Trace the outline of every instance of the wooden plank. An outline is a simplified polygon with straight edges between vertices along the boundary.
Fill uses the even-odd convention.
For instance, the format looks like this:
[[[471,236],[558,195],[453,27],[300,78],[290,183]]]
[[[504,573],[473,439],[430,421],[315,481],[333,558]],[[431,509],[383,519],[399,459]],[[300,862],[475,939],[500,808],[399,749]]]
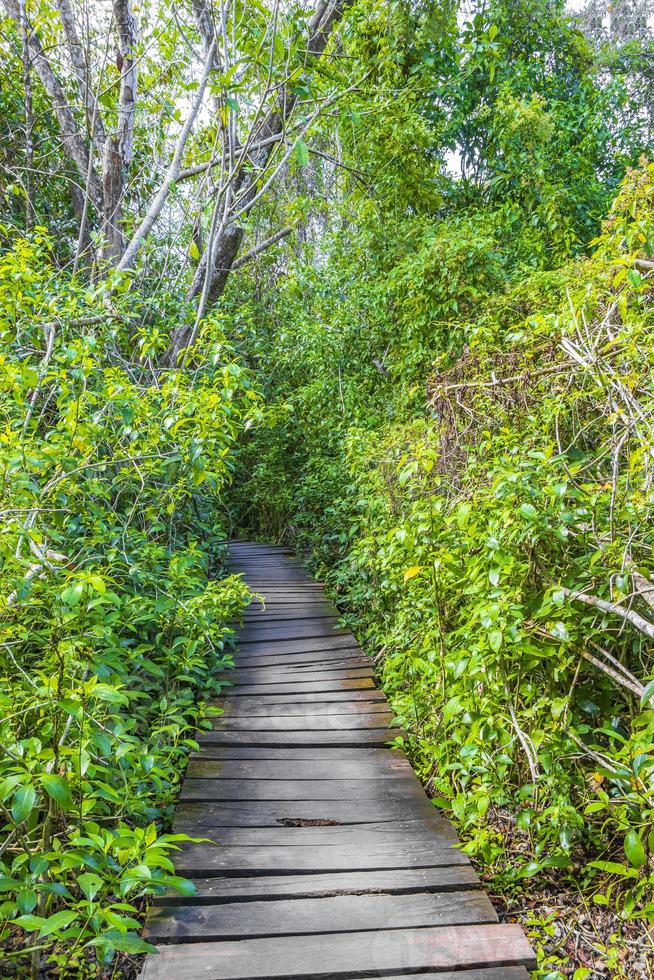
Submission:
[[[306,665],[312,665],[329,669],[334,665],[348,666],[361,665],[370,665],[371,660],[363,655],[360,649],[354,648],[326,652],[277,654],[271,653],[266,655],[258,654],[247,655],[239,651],[236,655],[236,662],[240,668],[248,668],[252,666],[280,666],[287,665],[291,667]]]
[[[251,658],[284,657],[313,657],[320,660],[327,660],[331,657],[343,657],[352,656],[365,657],[366,655],[355,639],[351,638],[348,643],[341,642],[335,643],[333,637],[329,637],[324,649],[313,649],[313,639],[307,644],[301,641],[297,643],[291,641],[287,643],[275,640],[267,643],[249,643],[245,646],[239,646],[236,655],[239,663],[247,663]]]
[[[331,651],[343,648],[350,648],[358,646],[351,634],[346,633],[314,638],[299,638],[292,640],[281,638],[275,638],[264,640],[244,641],[239,636],[239,657],[245,654],[269,652],[278,654],[295,652],[300,653],[322,651]]]
[[[373,801],[381,796],[386,799],[401,799],[411,794],[422,794],[422,788],[417,780],[406,777],[393,780],[383,779],[369,779],[296,780],[290,779],[265,782],[252,780],[230,780],[185,778],[179,798],[184,801],[214,801],[218,800],[281,801],[322,800],[328,801],[347,800],[362,800]]]
[[[524,967],[504,967],[494,968],[490,967],[477,970],[460,970],[445,972],[411,974],[410,980],[529,980],[529,975]],[[389,976],[385,973],[383,980],[407,980],[407,974]]]
[[[300,593],[309,594],[319,597],[325,597],[325,588],[323,584],[314,580],[304,572],[298,569],[277,572],[263,569],[254,572],[244,569],[234,568],[230,572],[245,578],[250,591],[256,595],[270,596],[282,593],[296,595]]]
[[[194,779],[264,779],[271,780],[288,779],[290,769],[293,775],[293,779],[302,782],[308,779],[393,779],[401,777],[414,778],[413,770],[406,759],[400,758],[389,763],[377,761],[365,762],[357,760],[329,759],[296,760],[293,766],[289,768],[288,759],[235,759],[227,760],[210,758],[210,753],[197,755],[189,760],[187,777]]]
[[[276,585],[269,583],[264,591],[256,589],[248,576],[248,582],[254,595],[253,601],[258,601],[256,596],[263,596],[266,602],[290,602],[295,603],[299,601],[325,601],[326,595],[324,587],[318,583],[310,583],[291,585]]]
[[[271,937],[250,940],[164,945],[158,956],[147,958],[143,976],[144,980],[245,980],[275,980],[361,977],[399,972],[403,974],[424,970],[430,971],[501,966],[535,966],[534,956],[518,925],[480,925],[331,934],[312,937],[309,943],[305,937]]]
[[[399,736],[406,737],[406,733],[400,729],[367,729],[362,731],[350,730],[343,731],[289,732],[283,733],[223,731],[200,732],[196,734],[196,740],[200,745],[209,744],[224,746],[235,745],[264,746],[329,746],[333,747],[348,746],[384,746]]]
[[[337,661],[324,664],[307,663],[293,664],[264,664],[240,665],[223,676],[232,676],[235,680],[232,686],[238,686],[240,682],[253,683],[276,683],[299,680],[303,681],[312,680],[331,680],[335,678],[343,678],[374,677],[375,673],[372,665],[369,660],[358,658],[344,662]]]
[[[243,745],[223,746],[206,744],[191,753],[190,759],[214,760],[220,762],[240,761],[245,762],[260,762],[265,761],[273,763],[304,762],[319,764],[330,762],[356,763],[362,765],[374,763],[378,771],[399,769],[413,772],[411,765],[402,752],[386,747],[355,747],[293,746],[281,745],[264,747]]]
[[[175,830],[179,826],[178,821],[190,819],[192,812],[202,810],[210,827],[278,827],[285,821],[329,820],[344,824],[405,820],[413,817],[417,819],[428,819],[434,815],[434,807],[425,798],[413,797],[402,800],[389,799],[350,801],[345,800],[333,801],[233,801],[223,800],[200,804],[182,802],[176,807]]]
[[[308,704],[357,703],[386,702],[385,694],[376,688],[370,688],[365,690],[354,690],[328,691],[313,693],[309,692],[283,693],[271,693],[266,690],[265,697],[255,696],[239,696],[238,703],[231,699],[227,701],[224,697],[212,703],[220,705],[228,703],[238,709],[253,705],[260,705],[264,707],[274,704]]]
[[[298,781],[314,779],[363,779],[368,778],[389,779],[414,775],[407,760],[401,760],[393,766],[375,762],[332,760],[296,760],[292,767],[293,778]],[[187,778],[237,779],[246,780],[271,780],[288,779],[289,767],[288,760],[240,760],[223,761],[197,756],[190,759],[187,771]]]
[[[384,821],[353,825],[337,824],[333,826],[279,826],[267,828],[212,828],[205,823],[206,829],[221,846],[244,847],[306,847],[342,845],[365,849],[372,843],[400,843],[421,841],[424,848],[428,851],[436,833],[441,839],[456,843],[458,838],[452,824],[436,812],[422,820]],[[184,820],[185,832],[196,837],[203,824],[202,804],[188,807]]]
[[[152,942],[192,942],[200,940],[239,939],[283,935],[308,935],[355,932],[371,930],[497,922],[497,916],[490,902],[481,891],[472,890],[447,894],[433,893],[394,895],[343,896],[324,898],[225,904],[218,906],[200,906],[170,905],[156,909],[149,915],[145,932],[146,940]]]
[[[323,704],[307,703],[291,703],[287,704],[269,703],[261,704],[258,700],[253,703],[248,700],[244,707],[242,703],[248,699],[240,698],[237,703],[233,700],[227,700],[220,705],[224,712],[219,716],[220,720],[242,717],[252,718],[257,717],[278,717],[293,718],[302,717],[310,713],[318,712],[322,715],[341,715],[346,714],[353,717],[361,714],[378,713],[388,713],[390,709],[387,703],[382,701],[350,702],[335,702]]]
[[[279,623],[275,622],[268,624],[264,622],[248,623],[243,631],[243,635],[259,629],[282,629],[286,625],[294,630],[298,629],[305,625],[313,629],[318,619],[321,631],[327,634],[331,631],[331,627],[337,627],[341,620],[339,615],[323,617],[317,617],[310,615],[303,618],[289,618]]]
[[[264,614],[269,611],[288,612],[292,610],[302,611],[302,609],[319,610],[321,613],[331,609],[332,615],[339,616],[338,611],[332,602],[326,598],[323,589],[319,593],[307,595],[297,594],[289,601],[290,596],[283,596],[284,601],[280,603],[276,596],[265,593],[260,593],[252,596],[243,612],[254,614],[260,613]]]
[[[374,680],[370,677],[354,678],[350,679],[335,677],[322,680],[288,682],[273,684],[244,684],[228,688],[230,697],[251,696],[266,696],[280,694],[320,693],[335,691],[349,692],[359,690],[374,689]]]
[[[328,669],[274,667],[240,667],[230,672],[231,686],[235,688],[244,684],[279,684],[294,683],[298,681],[305,683],[313,681],[323,682],[344,679],[372,678],[374,674],[372,667],[367,665],[362,667],[335,667]]]
[[[339,620],[340,616],[335,608],[320,604],[303,604],[299,605],[276,607],[255,610],[247,609],[243,612],[243,620],[246,624],[288,622],[299,620],[318,620],[322,619]]]
[[[353,645],[352,646],[328,651],[308,651],[302,654],[296,652],[286,653],[277,653],[273,650],[266,654],[237,651],[232,655],[238,673],[245,670],[263,669],[276,674],[287,665],[289,671],[294,672],[298,669],[311,672],[339,669],[349,669],[366,668],[373,671],[375,664],[360,649]]]
[[[204,877],[214,874],[229,875],[318,873],[357,870],[392,869],[406,867],[425,867],[454,866],[468,863],[467,856],[453,846],[452,840],[434,835],[432,845],[427,849],[423,840],[385,843],[372,842],[364,848],[344,845],[272,847],[235,847],[210,844],[182,844],[181,849],[175,856],[175,870],[178,875],[191,878],[197,875]]]
[[[306,712],[301,716],[294,717],[263,715],[256,717],[249,717],[237,714],[212,719],[213,730],[221,731],[286,732],[302,732],[344,730],[387,729],[393,725],[396,717],[391,711],[364,714],[315,714]]]
[[[225,877],[193,878],[197,894],[183,899],[187,905],[219,904],[225,902],[284,899],[303,897],[324,897],[353,894],[384,894],[397,895],[424,892],[449,892],[479,887],[479,880],[469,864],[448,867],[336,872],[306,875],[270,875],[231,878]],[[178,904],[181,900],[176,893],[168,892],[154,899],[156,905]]]
[[[257,624],[247,625],[239,635],[239,643],[248,643],[271,639],[287,639],[291,640],[301,638],[328,639],[334,636],[347,637],[353,642],[352,634],[345,630],[337,628],[338,619],[323,619],[314,621],[308,620],[290,621],[284,624]]]

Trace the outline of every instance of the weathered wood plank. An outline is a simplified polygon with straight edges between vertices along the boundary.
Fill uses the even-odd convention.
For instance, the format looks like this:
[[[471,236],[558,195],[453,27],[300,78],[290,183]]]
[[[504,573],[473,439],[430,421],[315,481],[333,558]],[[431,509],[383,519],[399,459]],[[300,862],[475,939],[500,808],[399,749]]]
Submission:
[[[254,658],[242,659],[236,654],[234,675],[248,677],[255,676],[254,671],[259,676],[269,676],[277,680],[281,674],[287,673],[294,676],[321,674],[334,671],[359,670],[366,670],[370,673],[374,673],[374,666],[371,660],[360,653],[346,651],[345,657],[337,651],[333,660],[316,661],[314,653],[312,662],[293,659],[300,655],[290,655],[286,662],[281,664],[271,662],[275,658],[265,657],[260,657],[258,663]]]
[[[239,635],[239,643],[250,643],[256,641],[275,639],[281,640],[286,639],[291,640],[301,638],[327,639],[338,636],[348,638],[352,642],[352,634],[346,630],[338,627],[339,620],[331,618],[326,619],[289,621],[281,624],[247,624]]]
[[[386,701],[377,701],[355,702],[350,701],[321,704],[312,703],[290,703],[281,705],[275,702],[262,704],[257,701],[253,703],[249,702],[244,706],[240,703],[247,700],[242,698],[237,702],[230,700],[221,705],[223,712],[218,718],[225,719],[239,717],[280,717],[293,718],[302,717],[309,713],[318,712],[322,715],[341,715],[346,714],[352,716],[374,713],[388,713],[390,709]]]
[[[421,841],[428,851],[436,832],[440,838],[453,842],[459,841],[451,823],[435,812],[423,820],[384,821],[361,824],[339,824],[324,826],[291,826],[279,825],[267,828],[232,828],[218,827],[212,830],[212,840],[216,840],[221,846],[244,847],[304,847],[346,845],[350,847],[365,848],[371,843],[399,843]],[[185,833],[196,836],[204,818],[202,805],[186,805],[184,819]],[[207,831],[211,828],[206,824]]]
[[[455,848],[450,838],[440,838],[434,833],[431,846],[426,848],[423,840],[385,843],[373,841],[364,848],[344,845],[319,846],[237,847],[208,844],[183,844],[175,857],[175,873],[187,877],[218,875],[285,874],[310,873],[419,867],[454,866],[468,863],[467,856]]]
[[[352,715],[348,713],[343,714],[327,713],[315,714],[307,712],[303,716],[287,717],[279,717],[262,715],[257,717],[247,717],[243,715],[230,715],[212,719],[213,730],[224,731],[273,731],[277,732],[351,730],[390,728],[396,718],[391,711]]]
[[[297,653],[281,654],[270,653],[266,655],[260,654],[243,655],[240,651],[235,657],[240,668],[279,666],[288,666],[289,668],[302,667],[330,669],[334,666],[370,666],[371,661],[363,655],[361,651],[356,648],[345,648],[341,650],[301,654]]]
[[[235,939],[281,935],[309,935],[418,927],[497,922],[497,916],[490,902],[480,890],[445,894],[343,896],[314,899],[223,904],[219,906],[186,906],[182,904],[159,907],[148,919],[145,937],[149,942],[192,942],[200,940]]]
[[[281,666],[287,665],[291,668],[298,666],[305,666],[316,669],[330,669],[334,665],[353,666],[360,665],[374,666],[371,660],[357,646],[350,646],[336,648],[325,651],[308,651],[301,653],[293,651],[287,652],[277,652],[273,648],[269,652],[255,651],[250,653],[239,650],[235,655],[238,666],[243,668]]]
[[[263,623],[292,622],[298,620],[318,620],[322,619],[339,620],[338,610],[325,604],[316,604],[292,605],[288,606],[275,606],[257,610],[250,607],[243,612],[243,620],[246,625]]]
[[[214,759],[220,761],[240,760],[245,761],[302,761],[313,762],[336,761],[365,763],[374,761],[378,767],[411,769],[410,763],[401,751],[384,747],[299,747],[283,745],[278,746],[256,747],[238,745],[224,747],[208,744],[201,747],[199,751],[191,753],[191,758]]]
[[[187,773],[187,778],[199,778],[257,780],[271,780],[288,779],[290,767],[294,778],[297,782],[309,779],[332,779],[337,778],[352,779],[369,778],[390,779],[413,774],[408,762],[392,766],[375,762],[331,760],[295,761],[291,768],[287,759],[277,761],[269,759],[251,761],[240,759],[229,761],[214,760],[203,755],[190,758]]]
[[[374,680],[369,677],[354,678],[350,679],[335,677],[322,680],[287,682],[272,684],[244,684],[228,688],[230,697],[249,696],[265,696],[277,694],[321,693],[335,691],[352,691],[370,689],[374,689]]]
[[[263,667],[239,668],[233,671],[228,675],[231,681],[231,687],[236,688],[245,684],[290,684],[300,681],[305,684],[312,681],[323,682],[374,677],[374,672],[371,666],[366,665],[362,667],[334,667],[330,669],[296,668],[274,667],[269,668]]]
[[[434,808],[426,798],[412,797],[398,800],[385,798],[374,800],[349,801],[345,800],[316,801],[312,800],[290,801],[230,801],[221,799],[216,802],[198,804],[181,802],[176,809],[176,822],[190,819],[193,809],[201,808],[206,817],[207,825],[213,828],[220,826],[229,827],[277,827],[288,821],[328,820],[344,824],[359,824],[371,822],[406,820],[411,818],[428,819],[434,814]],[[175,830],[180,825],[175,822]]]
[[[204,731],[197,734],[196,739],[200,745],[210,744],[224,746],[241,744],[251,746],[321,746],[325,747],[356,746],[384,746],[398,737],[406,735],[401,729],[384,730],[380,729],[338,731],[336,730],[309,732],[287,732],[282,735],[270,732]]]
[[[268,651],[272,653],[311,652],[336,650],[344,648],[351,648],[357,645],[351,634],[346,633],[314,638],[300,638],[293,640],[281,638],[271,638],[264,640],[243,641],[239,636],[239,657],[245,654],[260,653]]]
[[[381,702],[388,703],[383,692],[376,688],[369,688],[364,690],[347,690],[315,692],[297,692],[271,693],[266,691],[265,696],[239,696],[238,703],[229,698],[229,703],[235,705],[239,710],[242,704],[244,708],[250,705],[260,705],[266,708],[274,704],[283,704],[287,705],[296,704],[301,705],[313,703],[320,704],[345,703],[360,703]],[[226,699],[222,698],[212,703],[220,705],[227,703]]]
[[[449,892],[479,887],[479,880],[469,864],[448,867],[334,872],[320,874],[243,877],[225,877],[193,878],[197,894],[185,899],[185,904],[194,905],[229,903],[245,901],[338,896],[342,895],[377,894],[395,895],[420,893]],[[153,899],[155,905],[180,904],[179,894],[171,892]]]
[[[536,966],[532,952],[518,925],[484,925],[380,931],[357,933],[337,933],[312,937],[309,943],[305,937],[270,937],[243,941],[205,942],[163,946],[158,956],[147,958],[144,974],[145,980],[240,980],[287,980],[291,978],[314,980],[388,974],[392,971],[403,973],[484,967],[488,966]]]
[[[529,980],[529,975],[524,967],[504,967],[494,968],[490,967],[477,970],[460,970],[445,972],[411,974],[411,980]],[[389,976],[385,973],[383,980],[407,980],[407,974]],[[351,977],[346,980],[355,980]]]
[[[251,780],[230,780],[185,778],[179,798],[184,801],[248,800],[254,801],[351,800],[373,801],[381,797],[388,799],[402,799],[411,794],[420,796],[423,790],[415,777],[403,776],[393,780],[379,779],[285,780],[274,780],[266,782]]]

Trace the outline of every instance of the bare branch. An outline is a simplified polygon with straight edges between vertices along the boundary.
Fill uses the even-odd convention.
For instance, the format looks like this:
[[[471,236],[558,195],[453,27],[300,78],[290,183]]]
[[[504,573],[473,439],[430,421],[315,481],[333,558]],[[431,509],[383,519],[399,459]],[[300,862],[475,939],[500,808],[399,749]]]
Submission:
[[[118,37],[118,60],[121,76],[117,130],[106,142],[103,163],[104,233],[107,239],[105,255],[116,263],[120,260],[124,245],[121,223],[125,188],[133,153],[133,138],[137,85],[137,63],[136,56],[137,34],[136,21],[132,11],[130,0],[114,0],[113,7]]]
[[[104,129],[97,102],[92,89],[87,61],[84,54],[84,50],[78,34],[74,14],[69,0],[58,0],[59,11],[62,24],[68,45],[68,51],[73,68],[78,81],[81,101],[85,108],[88,132],[99,146],[103,145],[105,137]]]
[[[209,49],[198,88],[188,116],[179,135],[172,159],[162,184],[150,207],[126,249],[117,267],[118,271],[125,271],[131,267],[139,250],[150,233],[159,216],[169,194],[171,186],[179,175],[185,146],[203,100],[207,82],[213,66],[215,47],[215,40]]]
[[[85,141],[78,129],[73,113],[61,82],[55,73],[45,53],[40,40],[32,25],[27,22],[28,44],[33,64],[47,94],[51,100],[58,122],[65,154],[76,168],[82,180],[88,186],[88,192],[95,207],[101,212],[102,206],[102,191],[101,184],[90,162],[90,155]],[[17,0],[1,0],[9,16],[20,26],[20,11]]]
[[[233,263],[232,270],[236,270],[240,268],[255,257],[292,233],[297,225],[292,225],[281,229],[271,236],[255,246]]]
[[[634,610],[625,608],[615,603],[607,601],[593,595],[575,591],[562,587],[561,591],[568,597],[604,612],[616,615],[631,624],[650,639],[654,639],[654,625]]]

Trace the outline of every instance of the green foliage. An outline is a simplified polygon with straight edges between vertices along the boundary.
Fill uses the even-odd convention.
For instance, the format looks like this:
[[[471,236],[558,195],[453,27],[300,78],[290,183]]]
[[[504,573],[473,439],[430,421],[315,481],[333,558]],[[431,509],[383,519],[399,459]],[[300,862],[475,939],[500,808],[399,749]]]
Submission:
[[[346,165],[375,174],[363,190],[357,177],[345,176],[318,241],[308,239],[282,279],[259,269],[248,300],[247,324],[236,330],[270,400],[269,421],[242,446],[232,508],[242,533],[277,537],[307,548],[366,649],[378,659],[381,680],[408,735],[407,749],[438,804],[458,822],[468,850],[507,895],[556,874],[626,920],[654,921],[653,689],[651,584],[652,298],[649,265],[653,256],[652,166],[624,172],[642,148],[641,138],[620,115],[624,90],[601,75],[591,46],[553,4],[493,4],[442,46],[429,32],[427,17],[412,35],[395,33],[375,90],[352,98],[355,119],[375,110],[374,132],[336,122]],[[556,977],[557,960],[544,948],[551,922],[534,923],[542,941],[542,976]],[[449,177],[443,164],[454,147],[464,162],[462,178]],[[403,86],[409,91],[401,121],[390,93]],[[607,939],[605,964],[622,974]],[[231,296],[232,308],[244,311],[243,289]],[[395,150],[407,147],[406,180]],[[424,181],[415,180],[422,156]]]
[[[231,475],[231,450],[238,435],[257,410],[257,395],[224,336],[218,316],[205,321],[194,372],[153,368],[147,359],[163,324],[139,320],[133,296],[114,294],[112,309],[51,266],[52,241],[39,229],[31,239],[16,237],[0,259],[0,327],[4,347],[0,368],[0,459],[3,593],[0,602],[0,816],[4,841],[0,867],[0,931],[5,937],[18,927],[34,934],[33,944],[54,949],[54,961],[65,975],[94,975],[94,953],[104,962],[118,951],[135,953],[147,948],[138,937],[141,896],[191,887],[174,875],[169,852],[181,838],[161,834],[208,698],[220,691],[220,671],[231,664],[229,625],[245,604],[248,592],[238,577],[219,578],[222,532],[216,509],[221,491]],[[144,357],[137,361],[128,353],[135,332]]]

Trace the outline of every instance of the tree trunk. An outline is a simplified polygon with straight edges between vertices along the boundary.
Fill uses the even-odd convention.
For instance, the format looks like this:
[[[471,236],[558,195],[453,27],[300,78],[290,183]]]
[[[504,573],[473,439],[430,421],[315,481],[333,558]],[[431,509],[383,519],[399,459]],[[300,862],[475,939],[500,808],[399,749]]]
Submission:
[[[124,197],[133,155],[133,137],[137,84],[137,62],[136,57],[137,35],[136,23],[129,0],[114,0],[113,6],[118,38],[117,64],[121,75],[117,130],[106,142],[103,163],[103,231],[106,242],[103,256],[114,265],[118,264],[124,251],[125,245],[122,224]]]
[[[243,229],[233,221],[227,219],[214,242],[209,241],[197,268],[186,298],[190,302],[203,291],[206,277],[211,277],[207,294],[207,305],[215,303],[223,293],[244,237]],[[266,142],[252,158],[260,173],[267,164],[275,146],[274,137],[281,135],[297,101],[297,96],[282,91],[275,107],[262,119],[253,135],[253,143]],[[341,19],[348,0],[320,0],[315,12],[309,23],[305,62],[318,59],[323,53],[335,24]],[[237,208],[245,217],[258,190],[249,173],[242,169],[233,181],[232,192]],[[164,357],[166,363],[174,363],[193,335],[194,328],[188,325],[180,325],[173,333],[170,346]],[[201,12],[206,10],[204,4],[195,0],[194,6]],[[207,21],[205,16],[204,25],[206,30]],[[199,26],[202,32],[202,18]]]
[[[79,131],[70,105],[61,82],[51,67],[40,40],[33,27],[27,22],[28,45],[33,65],[45,90],[51,101],[58,122],[64,153],[76,168],[81,180],[81,185],[86,188],[92,202],[98,211],[102,211],[102,186],[90,162],[89,151],[85,140]],[[1,0],[9,16],[20,26],[20,10],[17,0]]]

